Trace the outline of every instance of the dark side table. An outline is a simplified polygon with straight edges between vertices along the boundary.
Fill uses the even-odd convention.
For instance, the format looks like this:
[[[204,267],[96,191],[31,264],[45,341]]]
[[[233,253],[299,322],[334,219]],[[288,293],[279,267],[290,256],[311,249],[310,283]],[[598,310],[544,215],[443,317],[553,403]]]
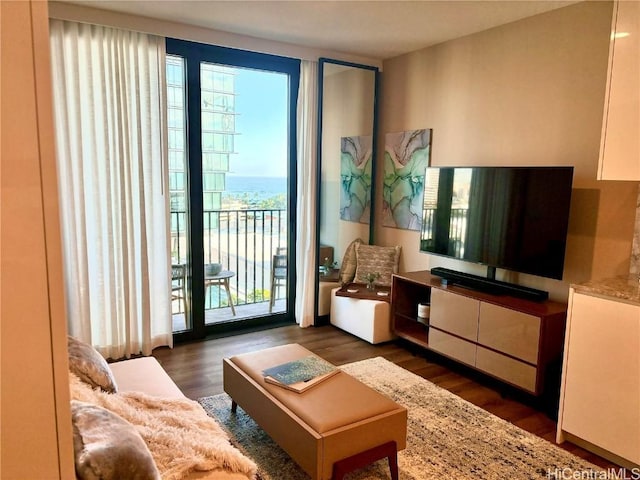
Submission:
[[[391,286],[382,286],[376,285],[372,290],[367,288],[366,284],[358,283],[349,283],[340,288],[336,293],[337,296],[360,299],[383,301],[390,303],[391,301]]]

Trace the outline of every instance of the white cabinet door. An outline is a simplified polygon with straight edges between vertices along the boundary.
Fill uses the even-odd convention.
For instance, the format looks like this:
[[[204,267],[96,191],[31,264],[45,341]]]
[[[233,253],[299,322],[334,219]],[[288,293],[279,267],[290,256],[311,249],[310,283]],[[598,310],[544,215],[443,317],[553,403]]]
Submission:
[[[613,15],[612,35],[609,56],[609,66],[601,141],[598,180],[640,180],[640,5],[639,1],[621,1],[615,3]]]
[[[570,305],[570,317],[568,322],[559,429],[572,434],[612,453],[636,463],[640,462],[640,307],[629,304],[576,293],[571,290]]]
[[[471,298],[433,288],[431,294],[430,325],[442,330],[449,332],[469,340],[476,342],[478,329],[479,301]]]

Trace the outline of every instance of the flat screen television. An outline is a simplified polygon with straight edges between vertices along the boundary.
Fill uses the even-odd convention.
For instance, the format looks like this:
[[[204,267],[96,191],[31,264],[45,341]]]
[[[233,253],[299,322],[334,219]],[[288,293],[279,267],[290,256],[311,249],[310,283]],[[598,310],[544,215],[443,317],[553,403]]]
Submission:
[[[425,174],[423,216],[420,244],[420,251],[489,266],[488,277],[495,278],[495,269],[498,268],[561,280],[563,273],[573,174],[573,167],[428,167]]]

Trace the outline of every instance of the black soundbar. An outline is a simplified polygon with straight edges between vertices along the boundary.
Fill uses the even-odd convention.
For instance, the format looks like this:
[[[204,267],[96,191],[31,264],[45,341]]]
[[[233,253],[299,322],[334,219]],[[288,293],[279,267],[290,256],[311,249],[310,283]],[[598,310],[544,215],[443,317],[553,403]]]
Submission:
[[[487,278],[467,273],[440,267],[435,267],[430,270],[431,274],[443,278],[447,284],[454,284],[496,295],[509,295],[515,297],[522,298],[539,302],[544,301],[548,299],[548,292],[515,284]]]

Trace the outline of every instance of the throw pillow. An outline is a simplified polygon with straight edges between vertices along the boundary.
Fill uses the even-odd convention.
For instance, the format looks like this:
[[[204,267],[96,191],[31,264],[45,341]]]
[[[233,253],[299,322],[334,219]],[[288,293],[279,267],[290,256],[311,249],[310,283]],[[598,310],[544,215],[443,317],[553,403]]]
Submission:
[[[120,480],[124,479],[139,480],[160,480],[160,474],[146,444],[134,426],[115,413],[101,407],[87,403],[71,400],[71,409],[73,428],[74,458],[77,478],[81,480]]]
[[[371,273],[380,275],[374,283],[383,286],[391,286],[393,272],[397,274],[401,247],[400,246],[384,247],[371,245],[360,244],[356,246],[357,268],[355,278],[357,282],[366,283],[365,275]]]
[[[71,336],[68,336],[68,344],[69,366],[70,371],[77,375],[79,378],[93,387],[98,387],[107,392],[114,393],[118,390],[113,374],[106,361],[98,351],[94,347]]]
[[[356,245],[364,243],[361,239],[357,238],[349,244],[345,251],[342,261],[339,277],[340,284],[343,285],[354,281],[357,265],[356,250],[355,252]]]

